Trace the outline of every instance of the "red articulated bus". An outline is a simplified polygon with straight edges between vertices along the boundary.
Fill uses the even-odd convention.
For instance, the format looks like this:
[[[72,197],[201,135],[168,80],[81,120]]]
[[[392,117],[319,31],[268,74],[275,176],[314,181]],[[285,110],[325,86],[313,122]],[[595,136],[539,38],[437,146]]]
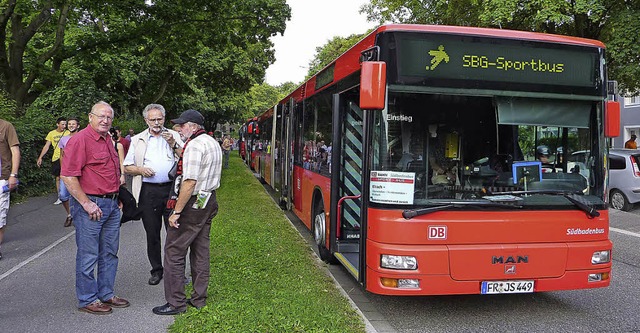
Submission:
[[[369,292],[390,295],[489,294],[523,293],[607,287],[610,283],[612,243],[609,239],[606,138],[619,135],[619,105],[607,100],[607,85],[603,43],[594,40],[528,32],[463,27],[416,25],[384,25],[375,30],[257,119],[260,132],[255,142],[257,157],[252,158],[262,179],[273,188],[284,208],[289,209],[312,231],[322,260],[340,262]]]

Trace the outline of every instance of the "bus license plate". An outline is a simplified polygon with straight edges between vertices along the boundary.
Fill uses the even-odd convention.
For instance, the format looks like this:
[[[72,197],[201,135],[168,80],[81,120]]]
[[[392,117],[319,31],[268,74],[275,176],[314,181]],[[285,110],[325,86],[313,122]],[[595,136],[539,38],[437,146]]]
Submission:
[[[481,294],[501,294],[524,293],[532,293],[534,290],[534,280],[513,280],[511,281],[483,281],[481,285]]]

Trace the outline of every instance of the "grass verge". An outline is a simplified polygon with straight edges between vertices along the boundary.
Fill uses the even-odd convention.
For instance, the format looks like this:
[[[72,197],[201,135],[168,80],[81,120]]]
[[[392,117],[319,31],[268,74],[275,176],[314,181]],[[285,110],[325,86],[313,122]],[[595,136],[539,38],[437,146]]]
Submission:
[[[229,169],[223,170],[220,188],[217,192],[219,205],[218,215],[213,219],[211,234],[211,276],[208,291],[208,305],[200,310],[190,308],[185,314],[177,316],[174,323],[168,328],[172,332],[364,332],[364,325],[360,317],[336,287],[333,281],[319,265],[313,252],[292,226],[237,155],[232,153]]]

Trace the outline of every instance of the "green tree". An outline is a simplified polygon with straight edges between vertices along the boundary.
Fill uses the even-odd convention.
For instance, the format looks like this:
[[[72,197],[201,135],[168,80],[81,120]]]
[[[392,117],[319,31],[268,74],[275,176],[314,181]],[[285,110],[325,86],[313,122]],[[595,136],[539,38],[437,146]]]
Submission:
[[[636,31],[640,31],[640,1],[610,0],[574,0],[570,1],[552,0],[424,0],[401,1],[397,0],[373,0],[368,4],[362,6],[361,12],[366,14],[370,21],[384,22],[436,24],[489,27],[560,34],[602,40],[607,46],[609,79],[618,80],[622,91],[631,94],[640,94],[640,37]]]
[[[285,0],[35,0],[30,1],[2,0],[0,6],[0,112],[5,119],[13,119],[20,138],[23,161],[20,171],[30,193],[43,193],[52,188],[47,165],[36,169],[33,162],[44,142],[42,134],[52,129],[52,122],[58,116],[78,116],[85,125],[91,104],[104,99],[114,107],[117,119],[113,122],[131,128],[140,118],[141,109],[148,103],[162,103],[172,117],[191,107],[204,113],[210,128],[220,121],[233,118],[244,109],[238,107],[251,87],[263,79],[266,68],[275,61],[273,47],[269,38],[284,31],[286,22],[290,16],[290,9]]]
[[[369,32],[362,34],[353,34],[347,37],[335,36],[324,45],[322,46],[316,47],[316,52],[313,59],[309,63],[309,69],[305,80],[316,74],[318,72],[333,61],[363,38]]]
[[[0,81],[4,89],[20,108],[35,102],[38,97],[52,90],[64,88],[70,68],[85,81],[90,81],[91,95],[102,96],[123,111],[136,110],[150,102],[162,102],[171,106],[180,106],[179,99],[186,95],[197,94],[214,104],[225,95],[245,91],[261,80],[268,65],[274,61],[274,55],[269,37],[284,31],[286,21],[290,16],[290,9],[283,0],[189,1],[158,0],[154,1],[134,0],[84,0],[66,1],[38,0],[29,2],[9,0],[1,4],[0,25]]]

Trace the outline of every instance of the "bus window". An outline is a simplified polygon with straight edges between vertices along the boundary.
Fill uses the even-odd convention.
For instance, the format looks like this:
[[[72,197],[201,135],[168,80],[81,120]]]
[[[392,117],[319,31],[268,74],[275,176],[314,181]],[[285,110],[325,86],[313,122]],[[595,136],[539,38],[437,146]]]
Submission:
[[[592,142],[588,125],[592,117],[592,107],[587,103],[577,103],[578,107],[565,108],[568,117],[549,117],[544,121],[537,118],[549,115],[550,110],[566,106],[565,101],[560,103],[522,100],[517,103],[524,106],[512,111],[508,118],[498,110],[496,99],[490,97],[389,93],[389,108],[374,115],[374,157],[372,161],[372,171],[394,171],[398,176],[413,180],[412,186],[400,186],[378,198],[372,196],[372,202],[384,204],[420,204],[436,199],[462,199],[475,200],[489,196],[495,192],[522,191],[523,179],[514,179],[513,163],[520,161],[535,161],[544,158],[542,179],[528,185],[527,189],[550,190],[591,193],[595,190],[588,185],[596,183],[590,171],[595,161],[576,162],[570,156],[590,151]],[[536,153],[536,148],[545,147],[545,156]],[[596,193],[602,193],[602,188],[598,188]],[[539,204],[547,203],[543,199]]]
[[[330,157],[332,141],[332,121],[331,98],[330,89],[308,99],[306,106],[312,106],[316,111],[316,121],[314,133],[313,147],[309,149],[310,169],[321,174],[329,176],[330,170]]]

